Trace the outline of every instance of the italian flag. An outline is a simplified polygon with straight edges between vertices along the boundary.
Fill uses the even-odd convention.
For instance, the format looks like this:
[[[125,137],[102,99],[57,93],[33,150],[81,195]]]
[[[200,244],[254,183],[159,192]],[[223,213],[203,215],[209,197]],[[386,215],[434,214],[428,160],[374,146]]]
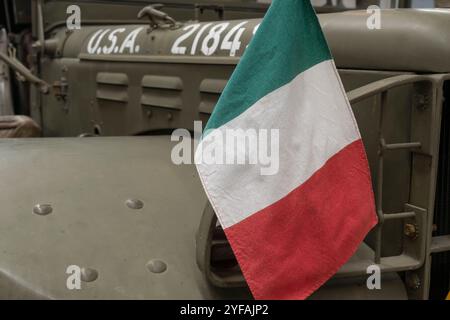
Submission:
[[[213,132],[240,129],[279,130],[279,171],[273,175],[261,175],[262,164],[232,165],[197,162],[197,168],[204,188],[231,245],[250,289],[256,299],[305,299],[336,273],[341,266],[352,256],[367,234],[377,223],[370,173],[364,148],[356,122],[316,15],[309,1],[297,0],[274,0],[267,14],[226,87],[210,119],[197,151],[214,149],[218,143]]]

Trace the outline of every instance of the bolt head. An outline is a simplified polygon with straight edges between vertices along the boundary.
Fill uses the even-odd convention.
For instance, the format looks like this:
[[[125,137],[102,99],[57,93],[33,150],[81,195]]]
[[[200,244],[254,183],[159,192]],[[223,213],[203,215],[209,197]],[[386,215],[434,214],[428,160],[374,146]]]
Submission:
[[[128,199],[125,203],[128,208],[136,210],[142,209],[144,207],[144,203],[140,200],[136,199]]]
[[[167,264],[164,262],[160,260],[155,259],[149,261],[146,266],[152,273],[161,274],[159,273],[164,273],[167,269]]]
[[[98,277],[98,271],[94,269],[90,268],[81,268],[81,280],[84,282],[91,282],[95,281]]]
[[[38,215],[44,216],[49,214],[52,213],[53,209],[51,205],[47,204],[38,204],[33,207],[33,213],[37,214]]]
[[[415,224],[409,223],[408,223],[404,225],[404,234],[408,237],[412,239],[416,239],[418,236],[417,228]]]

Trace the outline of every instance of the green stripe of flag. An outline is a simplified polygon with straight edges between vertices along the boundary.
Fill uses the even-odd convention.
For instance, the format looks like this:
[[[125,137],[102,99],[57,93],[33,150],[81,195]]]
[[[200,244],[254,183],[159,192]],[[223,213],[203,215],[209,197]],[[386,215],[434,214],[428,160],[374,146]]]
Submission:
[[[261,25],[242,58],[220,98],[207,125],[206,130],[218,128],[238,116],[268,94],[292,81],[299,74],[319,63],[331,59],[331,55],[314,10],[309,1],[301,0],[274,0]]]

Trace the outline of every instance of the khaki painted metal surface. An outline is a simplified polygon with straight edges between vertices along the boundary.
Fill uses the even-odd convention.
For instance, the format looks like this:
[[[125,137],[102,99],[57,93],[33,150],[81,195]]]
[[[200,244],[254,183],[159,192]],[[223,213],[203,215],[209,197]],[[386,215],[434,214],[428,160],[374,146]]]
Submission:
[[[17,140],[0,140],[0,170],[2,177],[0,200],[2,207],[0,215],[0,283],[10,283],[4,286],[0,285],[0,298],[15,296],[16,287],[26,289],[38,297],[59,298],[151,298],[155,299],[202,298],[214,298],[217,294],[208,287],[195,263],[195,234],[206,199],[193,166],[174,166],[170,160],[171,144],[168,137],[96,138]],[[70,265],[96,269],[99,275],[96,281],[82,284],[82,290],[69,291],[66,286],[66,269]],[[151,273],[146,265],[153,258],[167,263],[167,271],[161,274]],[[33,214],[33,207],[38,204],[50,204],[53,210],[51,214],[44,216]],[[126,204],[127,199],[139,199],[145,204],[141,210],[131,210]]]
[[[393,70],[421,72],[445,73],[450,72],[450,28],[450,10],[446,9],[429,10],[425,9],[393,9],[381,11],[381,30],[368,30],[367,25],[368,14],[364,11],[355,11],[321,15],[320,20],[338,67],[357,69]]]
[[[241,37],[241,46],[234,57],[230,56],[230,51],[218,49],[210,56],[205,56],[200,49],[207,32],[198,38],[197,49],[193,50],[195,39],[194,34],[179,43],[179,47],[186,48],[186,54],[173,54],[172,49],[176,41],[188,33],[190,29],[167,27],[149,31],[148,24],[87,26],[78,31],[66,33],[65,28],[55,29],[52,38],[58,44],[55,50],[42,60],[42,78],[52,85],[57,93],[42,96],[41,108],[35,103],[32,115],[36,121],[42,122],[44,136],[77,136],[81,134],[99,133],[106,136],[142,134],[151,131],[184,127],[191,129],[194,120],[207,120],[214,106],[260,20],[232,20],[220,39],[235,26],[247,21]],[[347,89],[366,84],[367,70],[374,70],[378,75],[387,77],[393,74],[414,72],[418,73],[431,72],[444,73],[450,71],[450,41],[444,40],[450,27],[450,11],[402,10],[388,10],[383,12],[383,28],[379,30],[368,30],[366,26],[367,13],[359,11],[320,15],[321,22],[336,60],[338,67],[356,71],[343,77]],[[139,29],[134,45],[139,48],[139,52],[130,53],[129,51],[104,53],[104,48],[119,48],[126,40],[126,36]],[[116,47],[112,46],[109,37],[113,31],[118,29]],[[406,21],[417,21],[420,29],[412,31]],[[198,32],[206,23],[202,23],[197,28]],[[106,32],[101,39],[98,32]],[[435,37],[436,33],[444,36]]]
[[[185,21],[198,19],[202,21],[213,21],[222,19],[231,20],[229,19],[259,18],[263,16],[269,4],[259,3],[255,1],[229,0],[217,0],[213,1],[205,0],[180,0],[158,1],[136,0],[138,1],[118,1],[116,0],[104,1],[76,0],[78,1],[56,0],[46,2],[43,12],[46,22],[46,30],[50,30],[54,27],[60,25],[65,25],[67,16],[66,13],[66,8],[75,3],[80,6],[83,17],[83,24],[87,25],[92,24],[103,24],[111,23],[115,24],[128,23],[139,23],[141,22],[137,17],[138,12],[144,7],[151,4],[164,4],[163,10],[179,21]],[[200,7],[196,11],[196,6]]]
[[[0,298],[65,299],[203,299],[250,298],[246,288],[219,289],[210,285],[196,264],[195,238],[206,199],[193,165],[175,166],[170,161],[172,143],[169,136],[152,137],[33,139],[0,140],[2,183],[0,189],[0,201],[2,208],[0,215]],[[396,274],[386,274],[385,291],[369,291],[363,285],[366,279],[340,280],[324,287],[312,298],[327,299],[363,297],[370,298],[407,298],[400,279]],[[82,282],[82,290],[68,290],[66,269],[71,265],[97,270],[98,277],[94,282]],[[164,273],[152,273],[148,267],[148,261],[160,260],[168,266]],[[352,261],[364,260],[373,253],[364,244]],[[37,204],[51,206],[52,212],[46,215],[39,215],[34,208]],[[143,201],[143,208],[136,210],[128,207],[126,201],[131,199]],[[336,296],[337,287],[346,289]]]
[[[6,177],[0,188],[0,201],[4,209],[0,214],[0,297],[67,298],[204,298],[249,297],[247,289],[220,289],[210,284],[197,266],[195,236],[207,201],[192,165],[175,167],[170,160],[171,143],[168,136],[159,137],[17,140],[0,141],[0,170]],[[427,298],[430,277],[429,252],[447,250],[448,238],[431,239],[443,83],[449,76],[442,75],[415,77],[415,74],[450,72],[449,10],[390,10],[383,11],[382,30],[367,30],[365,11],[319,15],[347,92],[383,79],[392,78],[352,92],[353,107],[369,157],[374,186],[382,185],[384,196],[379,207],[387,214],[407,211],[416,214],[416,220],[390,220],[383,225],[381,247],[385,291],[369,293],[364,286],[365,267],[373,261],[374,251],[364,244],[352,260],[341,269],[338,275],[316,294],[317,298],[371,297],[402,298],[406,296],[405,286],[395,271],[402,272],[407,282],[409,298]],[[81,30],[66,33],[59,12],[68,2],[51,0],[44,5],[46,35],[45,56],[39,61],[43,79],[53,86],[50,94],[32,98],[34,119],[40,122],[45,136],[67,137],[90,134],[109,136],[166,133],[178,128],[193,129],[193,120],[207,120],[228,79],[261,20],[214,21],[212,25],[230,22],[220,39],[235,27],[245,22],[240,48],[234,56],[220,47],[208,56],[199,49],[207,34],[185,36],[195,22],[150,30],[148,22],[129,19],[143,6],[112,5],[112,21],[92,13]],[[66,287],[66,268],[70,263],[97,270],[100,276],[93,282],[83,284],[83,291],[69,291]],[[414,142],[420,144],[420,149],[387,151],[380,166],[380,135],[389,144]],[[160,274],[151,273],[146,265],[152,258],[167,262],[167,270]],[[416,223],[421,232],[417,239],[405,238],[405,222]],[[132,46],[125,50],[118,49],[135,30],[139,30]],[[131,210],[125,202],[137,198],[145,205],[141,210]],[[368,96],[373,88],[391,85],[388,94]],[[33,206],[45,211],[47,203],[53,207],[51,214],[44,216],[32,214]],[[378,242],[373,233],[366,242],[373,247]],[[111,33],[118,28],[116,44],[112,45]],[[197,26],[197,31],[208,27],[205,21]],[[185,51],[173,50],[176,41]],[[79,2],[84,6],[94,6],[100,3]],[[380,131],[379,121],[382,116],[385,120]],[[410,77],[421,81],[405,83]],[[417,279],[420,283],[419,289],[413,289]],[[409,27],[412,20],[417,27],[413,30]],[[193,49],[197,37],[197,50]]]
[[[364,11],[349,11],[345,12],[319,15],[320,21],[336,61],[337,66],[341,68],[433,72],[450,72],[450,60],[448,53],[450,52],[449,39],[450,35],[446,32],[450,27],[450,10],[446,9],[395,9],[383,10],[381,30],[371,30],[367,28],[367,20],[370,16]],[[172,45],[178,37],[186,32],[181,28],[165,28],[158,30],[154,30],[148,33],[143,32],[136,38],[144,56],[170,56]],[[86,53],[86,47],[88,39],[98,29],[118,28],[118,25],[106,25],[101,27],[87,26],[69,35],[63,49],[63,56],[69,58],[75,58],[81,53]],[[252,37],[254,26],[261,22],[258,18],[250,21],[245,27],[245,31],[241,39],[244,44],[238,52],[237,56],[241,56],[246,45]],[[227,50],[218,50],[213,56],[229,57]],[[123,27],[133,29],[146,25],[144,21],[141,25],[129,25]],[[232,21],[228,30],[242,21]],[[193,37],[185,39],[188,45],[192,43]],[[109,44],[108,40],[105,36],[101,44]],[[120,42],[127,33],[126,31],[122,35],[118,35]],[[202,56],[198,49],[193,56]],[[140,54],[133,54],[138,62]],[[411,28],[411,21],[415,22],[415,28]],[[184,58],[188,58],[192,55],[188,54]],[[215,24],[224,22],[219,20]]]

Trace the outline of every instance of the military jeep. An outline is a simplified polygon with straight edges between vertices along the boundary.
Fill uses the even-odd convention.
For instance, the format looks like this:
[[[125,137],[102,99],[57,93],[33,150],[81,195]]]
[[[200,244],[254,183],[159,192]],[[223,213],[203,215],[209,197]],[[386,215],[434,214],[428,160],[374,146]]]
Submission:
[[[9,9],[9,36],[3,35],[1,92],[3,105],[0,129],[13,139],[0,139],[0,204],[0,299],[202,299],[251,298],[238,264],[202,188],[194,166],[177,166],[171,162],[171,131],[182,127],[193,132],[195,120],[207,121],[230,76],[260,23],[268,4],[219,2],[214,5],[176,1],[148,8],[148,1],[35,1],[29,6],[28,1],[17,1]],[[450,110],[450,10],[382,10],[382,29],[367,29],[368,12],[360,11],[320,14],[319,18],[349,97],[366,147],[373,179],[379,225],[372,231],[353,258],[326,284],[310,298],[319,299],[444,299],[450,289],[450,215],[448,211],[450,180]],[[378,265],[381,271],[381,290],[371,290],[367,287],[368,267]],[[81,9],[81,29],[69,29],[67,7],[75,4]],[[71,290],[66,282],[74,265],[81,269],[82,290]],[[214,46],[204,43],[207,36],[217,39]]]

